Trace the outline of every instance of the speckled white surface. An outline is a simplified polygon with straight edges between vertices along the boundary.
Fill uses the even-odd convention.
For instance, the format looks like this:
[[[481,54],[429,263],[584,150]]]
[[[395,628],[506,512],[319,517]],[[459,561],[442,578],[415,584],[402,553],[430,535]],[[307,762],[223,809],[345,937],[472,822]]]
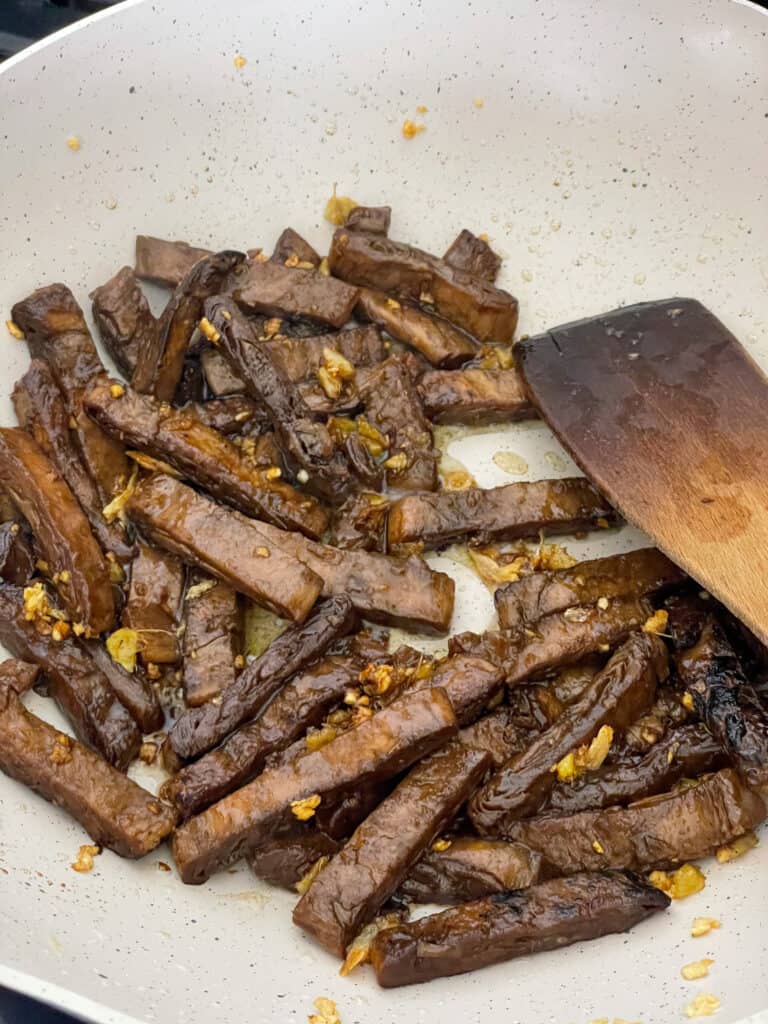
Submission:
[[[133,235],[142,231],[218,246],[268,246],[287,222],[321,246],[330,236],[320,212],[332,185],[364,202],[394,205],[393,235],[441,252],[461,225],[487,232],[506,259],[503,282],[521,298],[521,330],[528,332],[635,300],[681,294],[703,299],[768,367],[768,205],[768,17],[748,4],[699,0],[594,2],[517,0],[392,0],[371,5],[315,0],[276,4],[230,0],[145,0],[111,12],[4,66],[0,74],[0,304],[3,310],[31,288],[58,278],[70,282],[80,299],[131,257]],[[78,876],[68,866],[84,836],[80,829],[16,784],[0,777],[0,980],[98,1021],[280,1024],[305,1020],[315,996],[335,998],[344,1024],[408,1024],[453,1020],[515,1024],[583,1024],[600,1016],[656,1024],[684,1021],[683,1006],[701,989],[723,999],[718,1024],[729,1024],[768,1008],[765,938],[768,902],[766,843],[735,865],[709,867],[706,891],[630,933],[416,989],[382,994],[365,971],[340,980],[335,963],[290,928],[290,896],[256,885],[243,870],[221,876],[203,888],[187,888],[157,866],[167,849],[135,866],[105,852],[90,875]],[[541,425],[523,425],[454,442],[453,449],[486,486],[510,478],[491,459],[501,447],[524,457],[533,478],[556,474],[546,453],[561,451]],[[492,610],[487,593],[465,566],[441,556],[460,583],[455,627],[486,626]],[[0,348],[0,421],[10,421],[9,387],[28,361],[24,345],[6,339]],[[682,982],[680,966],[706,955],[717,961],[705,983]],[[724,927],[706,939],[689,939],[690,920],[703,913],[719,917]],[[638,536],[628,533],[577,546],[586,553],[637,544]],[[425,121],[428,130],[409,142],[399,133],[406,116]],[[66,148],[71,134],[82,139],[78,153]],[[248,60],[240,71],[232,63],[239,52]]]

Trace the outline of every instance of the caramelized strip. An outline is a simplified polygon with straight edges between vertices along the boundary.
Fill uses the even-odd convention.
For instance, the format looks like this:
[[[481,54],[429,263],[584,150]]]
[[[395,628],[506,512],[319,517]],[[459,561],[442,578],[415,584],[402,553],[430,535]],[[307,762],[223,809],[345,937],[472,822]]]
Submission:
[[[137,277],[149,280],[157,284],[175,288],[201,259],[214,255],[210,250],[192,246],[182,241],[170,241],[144,235],[137,235],[135,253],[135,272]]]
[[[129,377],[133,374],[139,353],[146,346],[152,344],[152,339],[158,328],[158,323],[151,311],[132,268],[125,266],[103,285],[97,288],[90,294],[93,316],[98,328],[101,340],[113,360],[122,373]]]
[[[510,422],[527,419],[536,418],[537,414],[526,395],[521,378],[515,369],[486,369],[469,367],[455,370],[432,370],[423,374],[418,381],[418,389],[426,416],[435,423],[450,424],[479,425]]]
[[[176,664],[181,657],[177,632],[184,580],[184,568],[178,560],[165,552],[141,543],[136,559],[132,563],[130,580],[125,607],[122,614],[122,625],[137,632],[141,640],[140,658],[145,664]]]

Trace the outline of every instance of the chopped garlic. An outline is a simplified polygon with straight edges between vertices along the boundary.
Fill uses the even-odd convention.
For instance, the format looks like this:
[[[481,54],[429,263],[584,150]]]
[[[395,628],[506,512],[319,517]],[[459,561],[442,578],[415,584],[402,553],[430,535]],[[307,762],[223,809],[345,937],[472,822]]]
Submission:
[[[426,130],[426,125],[422,124],[418,124],[407,118],[402,125],[402,135],[407,139],[411,139]]]
[[[727,863],[740,857],[758,845],[758,839],[754,832],[750,831],[726,845],[720,848],[716,852],[716,858],[718,863]]]
[[[80,150],[81,146],[81,141],[78,136],[72,135],[67,138],[66,141],[67,146],[71,150],[75,152]]]
[[[193,600],[216,587],[218,581],[211,579],[207,580],[204,580],[188,588],[186,592],[186,601]]]
[[[176,469],[166,462],[136,450],[127,449],[126,454],[131,460],[149,472],[155,473],[156,472],[171,476],[177,479],[182,479],[181,475]]]
[[[124,490],[109,502],[102,510],[102,514],[108,523],[112,523],[116,518],[125,519],[125,506],[132,495],[136,487],[138,479],[138,465],[135,465],[130,478]]]
[[[101,848],[96,845],[83,845],[79,848],[76,860],[70,865],[74,870],[80,873],[86,873],[91,871],[94,865],[94,857],[101,853]]]
[[[234,58],[233,62],[236,69],[240,70],[247,64],[247,60],[242,55],[238,54]]]
[[[219,343],[221,339],[221,335],[217,328],[212,324],[208,318],[204,317],[199,321],[199,328],[204,337],[213,344]]]
[[[378,696],[382,695],[388,691],[392,685],[394,678],[394,669],[392,665],[388,664],[368,664],[359,674],[359,681],[368,694],[373,694]]]
[[[49,758],[50,762],[56,765],[62,765],[71,762],[72,758],[72,741],[70,737],[63,733],[58,733],[50,753]]]
[[[299,881],[295,883],[295,889],[300,895],[304,895],[308,890],[318,875],[331,859],[327,856],[320,856],[312,865],[308,871]]]
[[[396,911],[378,916],[360,932],[347,949],[347,956],[339,972],[342,977],[346,976],[360,964],[368,962],[370,955],[370,947],[373,940],[380,931],[394,927],[403,921],[403,914]]]
[[[600,729],[590,744],[583,745],[567,755],[550,770],[556,772],[559,780],[563,782],[571,782],[580,775],[587,771],[595,770],[601,767],[610,750],[614,734],[613,730],[610,726],[604,725]]]
[[[331,999],[324,997],[318,997],[313,1004],[318,1011],[318,1013],[309,1016],[309,1024],[341,1024],[341,1020],[337,1008],[336,1003]]]
[[[691,927],[691,937],[701,937],[707,935],[712,931],[721,927],[721,922],[717,919],[709,917],[695,917]]]
[[[360,205],[357,201],[349,197],[342,196],[338,196],[336,192],[336,183],[334,183],[332,195],[325,205],[324,212],[325,219],[337,226],[342,226],[346,221],[351,211],[355,208]]]
[[[431,851],[438,853],[444,852],[449,849],[452,845],[452,841],[448,839],[443,838],[436,841],[432,844]]]
[[[109,389],[111,397],[115,399],[118,399],[124,396],[125,390],[122,384],[116,382],[111,384]]]
[[[656,611],[653,615],[646,620],[641,629],[646,633],[663,634],[667,627],[669,615],[666,610],[661,609]]]
[[[648,879],[650,883],[663,891],[673,900],[686,898],[700,891],[705,887],[706,879],[704,875],[697,866],[688,863],[671,873],[660,871],[654,871],[649,874]]]
[[[492,549],[482,550],[470,547],[467,551],[474,570],[485,584],[494,589],[504,583],[518,581],[522,571],[529,561],[525,556],[519,556],[504,564],[499,562],[489,553]]]
[[[313,732],[308,732],[306,736],[306,747],[308,751],[315,751],[320,749],[335,739],[338,734],[336,730],[330,725],[325,725],[320,730]]]
[[[409,462],[407,453],[403,451],[400,451],[393,454],[383,462],[384,467],[393,472],[403,472],[408,466]]]
[[[686,1006],[684,1010],[686,1017],[691,1018],[696,1018],[710,1016],[717,1012],[720,1008],[721,1004],[718,998],[710,994],[702,993]]]
[[[699,980],[709,975],[709,967],[715,962],[713,959],[705,958],[685,965],[681,969],[681,975],[686,980]]]
[[[291,801],[290,806],[293,814],[299,821],[306,821],[313,817],[316,809],[321,804],[321,797],[318,793],[302,799]]]
[[[592,846],[595,852],[601,855],[605,853],[604,847],[602,845],[596,838],[592,843]]]
[[[681,703],[684,708],[689,711],[693,711],[695,707],[693,697],[690,692],[686,691],[683,695],[681,699]]]
[[[107,649],[112,659],[130,673],[135,672],[137,655],[141,650],[143,645],[140,635],[137,631],[124,627],[115,631],[107,637],[106,644]]]
[[[11,336],[18,340],[24,340],[25,336],[21,329],[14,321],[9,319],[5,321],[6,327]]]

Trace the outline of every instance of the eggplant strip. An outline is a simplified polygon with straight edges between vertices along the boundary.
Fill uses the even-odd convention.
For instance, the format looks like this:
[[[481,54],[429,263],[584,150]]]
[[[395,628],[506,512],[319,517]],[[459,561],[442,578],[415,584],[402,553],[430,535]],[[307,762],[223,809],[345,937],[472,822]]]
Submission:
[[[11,520],[0,524],[0,577],[3,581],[21,586],[25,585],[35,572],[35,560],[30,546],[20,523]]]
[[[240,725],[255,716],[286,680],[321,656],[330,644],[353,630],[357,623],[357,617],[348,598],[341,596],[320,604],[309,619],[303,625],[290,628],[278,636],[260,657],[250,663],[228,688],[221,692],[220,701],[188,710],[178,718],[169,735],[171,745],[179,758],[190,759],[209,750]]]
[[[135,273],[137,277],[151,281],[159,285],[176,288],[201,259],[214,255],[210,250],[192,246],[182,241],[170,241],[139,234],[136,238],[135,253]]]
[[[656,548],[645,548],[628,553],[577,563],[570,568],[535,573],[498,588],[493,595],[499,619],[499,625],[503,630],[534,626],[544,616],[576,606],[587,606],[618,598],[641,598],[654,595],[681,584],[687,579],[686,574]]]
[[[487,369],[469,367],[455,370],[432,370],[423,374],[418,381],[418,391],[427,417],[435,423],[444,424],[481,425],[511,422],[536,418],[538,414],[528,399],[521,379],[516,369]]]
[[[320,873],[294,909],[293,921],[332,953],[343,958],[350,942],[376,915],[388,898],[393,895],[419,857],[437,837],[444,826],[450,822],[480,780],[491,759],[485,753],[453,743],[419,763],[386,799],[360,825],[344,847]]]
[[[136,558],[132,564],[130,581],[125,607],[122,614],[122,625],[138,633],[141,640],[140,658],[144,664],[176,664],[180,659],[180,648],[177,634],[184,583],[184,568],[177,559],[163,551],[141,544]]]
[[[229,586],[196,573],[185,595],[184,614],[183,654],[184,661],[182,682],[186,704],[190,707],[198,706],[212,699],[228,686],[234,683],[236,675],[235,660],[239,654],[240,618],[237,595]],[[196,588],[206,588],[203,592],[197,593]]]
[[[248,518],[233,510],[219,505],[171,477],[158,474],[141,482],[129,499],[126,508],[129,516],[154,543],[175,555],[186,563],[201,568],[280,616],[299,623],[306,617],[322,589],[322,579],[279,542],[282,537],[301,536],[289,534]]]
[[[375,938],[371,947],[371,960],[379,985],[388,988],[428,981],[441,977],[451,976],[520,957],[627,930],[653,914],[669,907],[669,897],[637,876],[615,873],[578,874],[570,878],[546,881],[529,889],[501,893],[381,932]]]
[[[553,726],[542,733],[524,752],[508,761],[470,800],[469,813],[474,827],[483,835],[498,835],[513,820],[536,813],[554,786],[556,778],[552,770],[568,753],[591,740],[606,723],[619,730],[625,729],[652,704],[658,683],[666,678],[668,667],[666,649],[659,637],[639,632],[629,638],[594,679],[582,697],[567,708]]]
[[[289,268],[276,263],[255,261],[248,263],[244,273],[239,276],[233,293],[236,301],[247,312],[270,316],[306,319],[336,329],[343,327],[351,318],[359,290],[343,282],[310,270]]]
[[[453,543],[468,541],[476,544],[535,537],[545,534],[567,533],[600,528],[616,520],[615,512],[584,477],[570,479],[512,483],[492,489],[469,488],[464,490],[408,495],[394,502],[390,508],[387,531],[388,549],[394,551],[417,544],[429,550]]]
[[[719,848],[756,827],[766,817],[766,807],[760,796],[747,789],[733,770],[724,769],[699,781],[695,787],[650,798],[625,808],[613,807],[570,815],[545,814],[539,817],[512,823],[502,831],[506,838],[521,842],[541,853],[547,865],[559,874],[607,868],[641,870],[670,867],[713,854]]]
[[[491,248],[487,241],[475,235],[467,229],[463,229],[452,243],[443,256],[443,261],[456,270],[467,273],[493,284],[497,278],[501,265],[501,259]]]
[[[102,342],[118,368],[128,378],[134,372],[139,353],[144,347],[151,344],[159,325],[151,311],[134,272],[130,267],[123,267],[117,274],[90,294],[93,315]]]
[[[4,487],[30,526],[55,587],[74,622],[81,623],[88,632],[95,635],[109,629],[114,622],[115,606],[107,563],[92,532],[88,521],[69,487],[37,443],[19,428],[0,428],[0,473]]]
[[[202,883],[215,871],[238,859],[267,839],[281,823],[297,822],[290,809],[313,797],[322,798],[348,788],[396,775],[449,739],[456,732],[456,721],[447,698],[440,689],[406,696],[318,750],[310,752],[283,766],[271,769],[177,829],[173,842],[173,853],[182,881],[193,884]]]
[[[103,758],[28,711],[15,692],[0,689],[0,768],[8,775],[23,783],[54,804],[61,807],[84,827],[94,842],[128,858],[139,858],[150,852],[172,832],[176,819],[175,812],[110,765]]]
[[[257,877],[273,885],[292,890],[308,873],[321,857],[329,857],[338,851],[340,844],[317,830],[308,833],[269,841],[249,853],[246,858],[251,869]]]
[[[189,409],[177,410],[131,388],[104,383],[90,389],[84,399],[85,408],[106,432],[127,444],[166,462],[213,496],[237,508],[243,513],[260,518],[285,529],[295,529],[317,538],[327,529],[329,514],[310,496],[301,493],[275,476],[274,468],[263,470],[250,465],[239,448],[221,434],[207,426]]]

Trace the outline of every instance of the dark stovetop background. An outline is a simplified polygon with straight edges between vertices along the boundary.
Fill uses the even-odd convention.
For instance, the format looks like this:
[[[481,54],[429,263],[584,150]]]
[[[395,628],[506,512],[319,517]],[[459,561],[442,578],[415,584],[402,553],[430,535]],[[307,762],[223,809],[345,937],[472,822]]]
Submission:
[[[0,61],[12,56],[33,42],[60,29],[86,15],[114,5],[118,0],[0,0]],[[0,989],[0,1024],[75,1024],[74,1018],[4,989]],[[768,6],[768,0],[757,0],[764,6]]]

